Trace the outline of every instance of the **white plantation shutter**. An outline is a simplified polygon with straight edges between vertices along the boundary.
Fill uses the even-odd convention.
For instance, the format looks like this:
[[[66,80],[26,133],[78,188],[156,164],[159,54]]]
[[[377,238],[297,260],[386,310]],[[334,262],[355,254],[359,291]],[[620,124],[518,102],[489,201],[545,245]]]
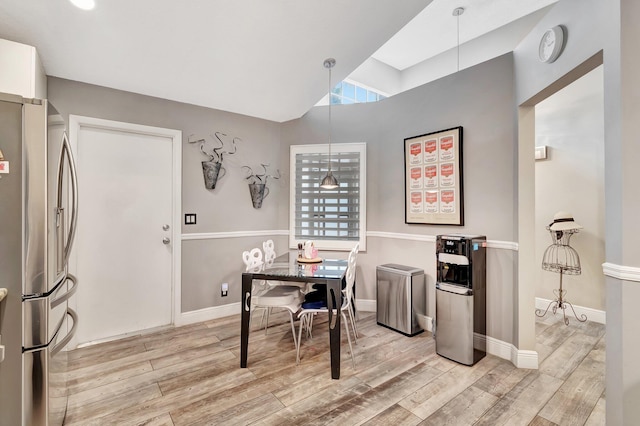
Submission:
[[[366,145],[358,142],[358,144],[332,144],[331,163],[332,171],[340,185],[337,189],[328,190],[319,187],[322,178],[327,174],[329,157],[327,145],[291,146],[291,194],[290,239],[291,246],[295,247],[296,243],[312,239],[320,249],[351,249],[357,241],[364,245],[365,204],[364,190]]]

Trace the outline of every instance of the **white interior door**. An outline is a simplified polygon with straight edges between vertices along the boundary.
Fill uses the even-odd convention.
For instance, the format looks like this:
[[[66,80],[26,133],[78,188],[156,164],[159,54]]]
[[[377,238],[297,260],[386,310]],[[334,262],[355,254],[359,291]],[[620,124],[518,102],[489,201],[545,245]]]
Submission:
[[[76,301],[78,315],[77,344],[106,340],[138,331],[171,324],[173,320],[175,247],[179,233],[174,229],[179,222],[174,210],[176,184],[174,180],[175,132],[164,134],[158,129],[100,120],[94,120],[98,125],[78,125],[75,145],[77,160],[79,188],[79,216],[77,233],[76,272],[79,282]]]

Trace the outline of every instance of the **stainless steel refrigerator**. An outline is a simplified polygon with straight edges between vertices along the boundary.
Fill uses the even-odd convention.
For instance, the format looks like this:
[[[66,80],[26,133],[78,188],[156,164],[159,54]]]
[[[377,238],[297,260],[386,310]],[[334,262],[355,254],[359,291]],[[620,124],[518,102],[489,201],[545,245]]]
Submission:
[[[6,295],[0,306],[0,424],[37,426],[44,425],[62,425],[67,405],[67,364],[65,347],[73,337],[78,321],[76,313],[68,306],[69,298],[76,292],[77,280],[68,271],[68,263],[77,222],[77,181],[72,153],[65,130],[65,121],[46,100],[28,99],[13,95],[0,94],[0,288],[6,289]]]

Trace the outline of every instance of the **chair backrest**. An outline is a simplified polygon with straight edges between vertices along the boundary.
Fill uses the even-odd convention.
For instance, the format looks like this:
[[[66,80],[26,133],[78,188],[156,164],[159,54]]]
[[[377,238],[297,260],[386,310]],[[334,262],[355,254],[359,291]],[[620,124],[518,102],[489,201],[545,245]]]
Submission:
[[[242,255],[243,261],[246,267],[245,272],[258,272],[263,269],[264,265],[262,252],[259,248],[255,248],[250,251],[244,251]]]
[[[265,265],[270,268],[273,264],[276,257],[276,255],[274,243],[271,239],[264,242],[263,243],[264,257]]]
[[[356,266],[357,255],[359,247],[359,243],[350,251],[348,258],[348,263],[347,270],[345,275],[346,285],[344,290],[345,294],[345,305],[351,304],[351,301],[355,284]]]

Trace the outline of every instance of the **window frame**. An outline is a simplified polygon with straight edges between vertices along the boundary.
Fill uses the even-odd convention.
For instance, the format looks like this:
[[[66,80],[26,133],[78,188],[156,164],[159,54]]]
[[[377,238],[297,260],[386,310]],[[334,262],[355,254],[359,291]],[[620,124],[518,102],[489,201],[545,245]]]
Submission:
[[[360,157],[360,169],[358,185],[359,191],[359,217],[358,240],[327,240],[316,238],[311,238],[314,242],[316,247],[321,250],[325,250],[346,251],[351,250],[356,243],[360,243],[360,250],[366,251],[366,143],[363,142],[331,144],[331,155],[339,153],[358,153]],[[303,241],[296,239],[295,230],[295,223],[296,183],[297,179],[296,170],[296,154],[328,154],[329,150],[329,144],[310,144],[306,145],[290,145],[290,183],[289,206],[289,248],[297,248],[297,243]]]

